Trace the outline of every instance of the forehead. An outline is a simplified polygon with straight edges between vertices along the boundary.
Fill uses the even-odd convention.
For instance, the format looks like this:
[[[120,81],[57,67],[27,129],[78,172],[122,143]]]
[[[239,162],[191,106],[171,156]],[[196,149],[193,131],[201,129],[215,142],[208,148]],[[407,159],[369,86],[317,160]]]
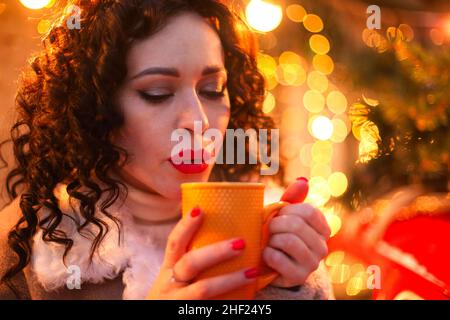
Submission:
[[[133,45],[127,57],[127,63],[130,73],[139,71],[146,68],[153,66],[173,67],[179,69],[181,74],[188,72],[201,72],[204,66],[211,65],[215,65],[224,66],[224,61],[222,45],[219,36],[205,20],[200,16],[194,13],[186,12],[171,18],[167,25],[158,32],[145,39],[141,40]]]

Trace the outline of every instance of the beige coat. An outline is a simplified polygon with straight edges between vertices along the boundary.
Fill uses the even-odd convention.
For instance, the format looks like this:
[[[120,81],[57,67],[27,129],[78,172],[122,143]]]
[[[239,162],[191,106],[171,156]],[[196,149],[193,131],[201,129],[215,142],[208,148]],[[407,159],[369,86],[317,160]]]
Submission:
[[[50,291],[46,290],[37,279],[36,275],[29,265],[13,279],[13,284],[20,297],[17,297],[11,289],[5,284],[0,284],[0,299],[86,299],[90,300],[101,299],[122,299],[122,295],[124,291],[124,286],[121,272],[115,279],[106,280],[101,283],[94,284],[94,283],[83,282],[80,289],[75,289],[71,290],[65,287]],[[333,299],[334,297],[327,273],[321,264],[321,267],[309,277],[304,285],[296,292],[269,286],[257,293],[256,299],[266,300],[287,299],[303,300],[318,299]],[[9,247],[7,241],[7,237],[8,233],[18,220],[21,214],[17,198],[7,207],[0,212],[0,276],[13,264],[16,258],[14,254]]]

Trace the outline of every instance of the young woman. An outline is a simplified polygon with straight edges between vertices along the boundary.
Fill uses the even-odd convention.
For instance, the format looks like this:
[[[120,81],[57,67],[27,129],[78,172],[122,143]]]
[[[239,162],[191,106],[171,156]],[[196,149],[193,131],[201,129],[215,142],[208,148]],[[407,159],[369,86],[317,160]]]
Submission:
[[[246,245],[239,239],[231,239],[187,252],[185,248],[203,220],[200,207],[181,220],[180,207],[180,184],[184,182],[222,180],[243,181],[259,169],[260,165],[193,165],[181,168],[171,161],[171,133],[180,127],[194,133],[194,122],[201,122],[203,131],[213,127],[223,133],[228,128],[273,128],[273,122],[261,112],[264,95],[264,79],[257,69],[252,38],[242,22],[227,6],[212,0],[138,0],[84,1],[73,2],[80,10],[80,29],[72,28],[74,17],[69,9],[44,38],[44,50],[32,60],[30,71],[22,79],[16,100],[20,118],[11,131],[17,165],[7,176],[7,189],[12,201],[0,214],[0,275],[2,279],[0,297],[45,299],[208,299],[254,281],[259,270],[253,268],[199,281],[194,278],[204,270],[242,253]],[[261,299],[326,299],[332,297],[329,282],[319,263],[326,254],[329,229],[321,213],[310,205],[297,203],[284,207],[270,225],[271,239],[263,254],[264,262],[281,275],[256,295]]]

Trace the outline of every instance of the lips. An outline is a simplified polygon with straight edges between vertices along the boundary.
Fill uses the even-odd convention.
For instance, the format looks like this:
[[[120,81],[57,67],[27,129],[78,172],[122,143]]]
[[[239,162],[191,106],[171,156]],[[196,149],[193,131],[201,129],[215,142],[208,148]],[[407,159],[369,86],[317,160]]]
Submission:
[[[211,156],[205,149],[201,149],[199,150],[183,150],[179,152],[179,154],[168,159],[174,168],[180,172],[186,174],[195,174],[204,172],[208,168],[208,164],[206,163]],[[186,160],[184,155],[186,154]]]

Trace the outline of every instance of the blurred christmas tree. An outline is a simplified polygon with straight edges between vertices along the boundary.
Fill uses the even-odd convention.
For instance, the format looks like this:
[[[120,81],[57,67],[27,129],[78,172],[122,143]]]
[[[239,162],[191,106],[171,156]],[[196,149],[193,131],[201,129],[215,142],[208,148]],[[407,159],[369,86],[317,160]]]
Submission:
[[[448,192],[449,172],[450,164],[449,160],[450,140],[449,124],[450,112],[450,52],[448,46],[439,47],[435,46],[431,48],[417,41],[411,42],[411,29],[405,24],[398,28],[392,27],[388,28],[385,36],[374,30],[366,29],[362,39],[373,49],[367,50],[351,64],[349,72],[360,87],[370,88],[371,95],[377,95],[369,98],[364,96],[352,106],[349,112],[354,137],[359,141],[359,158],[350,179],[351,183],[344,197],[345,202],[355,209],[364,206],[367,202],[396,187],[411,184],[420,184],[431,191]]]

